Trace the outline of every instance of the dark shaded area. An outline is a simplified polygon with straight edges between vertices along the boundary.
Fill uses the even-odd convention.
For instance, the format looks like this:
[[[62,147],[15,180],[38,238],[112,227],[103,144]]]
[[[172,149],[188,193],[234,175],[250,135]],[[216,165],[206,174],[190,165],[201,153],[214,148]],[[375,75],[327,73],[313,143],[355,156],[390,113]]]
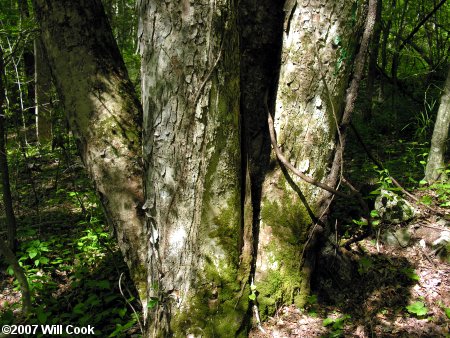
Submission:
[[[271,149],[265,104],[266,97],[270,108],[274,108],[279,71],[284,15],[283,9],[284,1],[277,2],[270,0],[246,0],[239,3],[239,9],[238,25],[240,29],[241,79],[241,96],[242,150],[242,176],[245,183],[247,169],[249,171],[253,219],[254,254],[256,258],[258,240],[262,186],[269,166]]]

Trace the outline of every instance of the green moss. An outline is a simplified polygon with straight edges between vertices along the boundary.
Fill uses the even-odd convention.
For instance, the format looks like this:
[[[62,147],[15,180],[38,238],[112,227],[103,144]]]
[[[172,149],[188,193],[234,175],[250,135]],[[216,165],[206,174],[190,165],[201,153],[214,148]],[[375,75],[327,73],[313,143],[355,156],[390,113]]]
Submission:
[[[147,270],[145,266],[139,265],[130,271],[131,276],[139,295],[139,299],[143,300],[148,298],[148,291]]]
[[[248,305],[248,291],[241,294],[239,283],[236,282],[236,277],[237,271],[234,266],[223,264],[216,266],[211,262],[207,262],[205,269],[205,276],[199,280],[207,281],[202,286],[196,287],[195,293],[188,298],[189,309],[185,309],[181,312],[174,315],[171,325],[176,337],[184,337],[189,333],[206,337],[222,337],[241,336],[240,330]],[[245,331],[241,335],[245,337]]]
[[[261,280],[257,282],[258,299],[260,314],[263,318],[272,314],[282,304],[289,304],[294,303],[299,306],[303,306],[309,293],[309,272],[302,268],[301,256],[304,245],[307,240],[309,229],[312,223],[307,210],[294,193],[283,188],[283,193],[279,201],[264,201],[261,213],[263,223],[271,228],[273,238],[270,243],[263,249],[270,258],[268,264],[273,266]],[[285,187],[284,177],[278,183],[279,187]]]

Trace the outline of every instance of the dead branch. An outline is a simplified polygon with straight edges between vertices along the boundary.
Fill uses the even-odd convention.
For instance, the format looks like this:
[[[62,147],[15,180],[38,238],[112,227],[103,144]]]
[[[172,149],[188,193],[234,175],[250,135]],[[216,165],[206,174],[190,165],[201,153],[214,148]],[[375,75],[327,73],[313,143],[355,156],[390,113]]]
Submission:
[[[268,116],[268,122],[271,141],[273,148],[278,159],[283,165],[292,171],[295,175],[299,177],[306,182],[323,189],[335,195],[346,198],[352,197],[351,196],[336,190],[333,188],[327,185],[317,181],[310,177],[306,175],[291,164],[286,158],[283,154],[279,147],[277,143],[276,137],[273,120],[271,115],[269,111]],[[268,111],[267,103],[266,101],[266,108]]]

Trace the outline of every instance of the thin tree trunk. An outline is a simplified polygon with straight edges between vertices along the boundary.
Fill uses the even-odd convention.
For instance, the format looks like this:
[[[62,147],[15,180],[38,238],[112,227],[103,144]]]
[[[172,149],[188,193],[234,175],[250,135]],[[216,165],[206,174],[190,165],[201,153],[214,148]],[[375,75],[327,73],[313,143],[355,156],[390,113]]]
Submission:
[[[7,227],[8,248],[13,252],[15,252],[17,247],[16,228],[16,221],[14,213],[11,191],[7,158],[6,142],[5,113],[3,109],[5,101],[5,89],[3,80],[5,73],[3,58],[3,52],[0,46],[0,173],[2,178],[3,200],[5,208]]]
[[[8,245],[0,238],[0,255],[4,256],[7,263],[12,267],[14,274],[17,279],[22,295],[22,310],[24,314],[28,314],[32,308],[31,301],[30,291],[28,281],[25,274],[16,257],[13,252],[9,249]]]
[[[379,46],[382,28],[381,22],[382,0],[379,0],[377,4],[376,21],[372,40],[371,40],[368,66],[367,83],[366,91],[368,95],[368,104],[364,112],[364,117],[366,121],[370,121],[372,119],[373,107],[373,100],[375,81],[378,72],[377,71],[379,48]]]
[[[32,142],[36,140],[36,135],[35,104],[35,57],[33,51],[33,46],[27,45],[23,53],[23,65],[26,87],[26,97],[24,108],[22,111],[27,142]],[[22,24],[24,20],[28,20],[30,16],[27,0],[18,0],[21,23]]]
[[[142,302],[143,308],[147,309],[147,241],[142,212],[143,196],[141,149],[141,108],[114,39],[100,0],[83,0],[79,1],[65,0],[33,0],[37,20],[42,31],[43,42],[55,80],[56,86],[62,100],[72,131],[77,135],[82,158],[91,177],[94,181],[109,223],[115,230],[120,248],[127,263]]]
[[[427,164],[425,171],[425,180],[431,184],[440,179],[442,180],[446,180],[447,176],[445,172],[445,152],[448,140],[448,135],[450,123],[450,69],[449,71],[442,96],[435,124],[431,142],[431,146],[428,157]]]

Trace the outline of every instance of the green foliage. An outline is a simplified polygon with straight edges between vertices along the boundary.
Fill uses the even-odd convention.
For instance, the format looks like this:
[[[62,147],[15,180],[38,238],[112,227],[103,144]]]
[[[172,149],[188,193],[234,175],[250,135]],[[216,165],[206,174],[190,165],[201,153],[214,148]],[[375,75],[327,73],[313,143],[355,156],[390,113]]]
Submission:
[[[347,320],[351,318],[351,316],[349,315],[342,315],[344,316],[336,317],[328,317],[323,320],[323,326],[331,326],[332,331],[330,332],[329,337],[341,337],[343,333],[344,326]]]
[[[248,297],[250,300],[255,301],[257,296],[256,293],[256,286],[253,284],[252,283],[250,287],[251,291],[251,292]]]
[[[414,269],[410,268],[403,268],[401,271],[405,276],[414,281],[419,281],[420,279],[419,275],[418,275]]]
[[[362,275],[366,273],[371,269],[373,265],[373,260],[366,256],[362,256],[358,262],[358,272],[361,276]]]
[[[428,309],[422,301],[416,301],[410,305],[406,306],[407,311],[411,314],[415,315],[419,317],[424,316],[428,313]]]

